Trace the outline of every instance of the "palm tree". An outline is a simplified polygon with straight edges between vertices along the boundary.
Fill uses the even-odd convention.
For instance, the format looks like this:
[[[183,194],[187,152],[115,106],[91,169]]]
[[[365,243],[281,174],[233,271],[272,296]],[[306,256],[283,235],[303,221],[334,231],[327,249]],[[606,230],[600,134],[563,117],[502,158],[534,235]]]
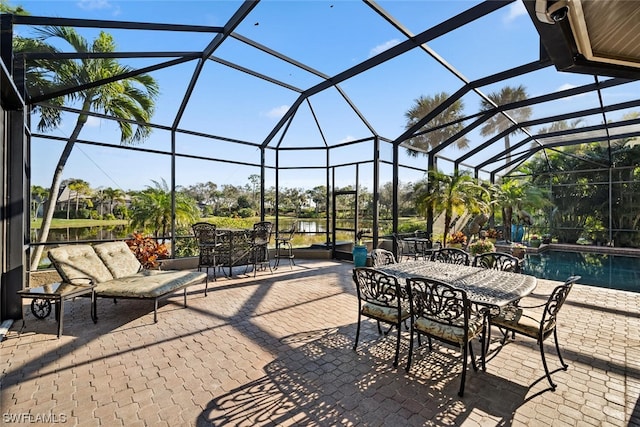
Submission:
[[[93,111],[103,113],[118,118],[134,120],[137,124],[126,121],[118,121],[121,134],[121,144],[126,145],[142,141],[150,134],[151,128],[145,125],[153,115],[155,100],[158,94],[158,84],[149,74],[139,74],[79,92],[75,92],[48,101],[54,106],[62,106],[66,101],[79,104],[84,112]],[[130,67],[122,65],[114,58],[71,60],[63,61],[39,60],[28,62],[26,71],[28,89],[34,93],[47,93],[65,88],[80,86],[103,79],[117,76],[133,71]],[[67,43],[77,52],[115,52],[116,46],[112,36],[101,31],[91,45],[72,28],[47,26],[37,30],[39,34],[36,39],[16,38],[15,47],[16,52],[35,49],[42,52],[59,53],[58,49],[46,43],[47,38],[55,38]],[[63,170],[82,129],[88,118],[87,114],[81,113],[58,161],[53,176],[48,200],[45,204],[43,221],[36,240],[40,243],[32,253],[31,270],[36,270],[48,235],[63,175]],[[41,115],[37,126],[38,130],[43,131],[56,128],[62,121],[62,111],[50,106],[36,105],[33,110]]]
[[[519,215],[526,209],[537,210],[551,205],[546,191],[532,184],[528,181],[522,180],[509,179],[495,185],[492,189],[493,194],[491,202],[495,204],[501,209],[504,229],[504,237],[506,241],[511,241],[511,226],[514,214]]]
[[[125,195],[124,191],[120,189],[116,189],[109,187],[104,190],[105,196],[109,202],[109,214],[113,215],[114,207],[116,206],[117,202],[121,202],[125,200]]]
[[[36,219],[40,208],[45,202],[49,194],[49,191],[43,187],[34,184],[31,188],[31,200],[32,210],[33,219]]]
[[[77,219],[77,215],[79,207],[79,200],[81,195],[85,195],[90,193],[91,188],[89,183],[81,179],[74,179],[69,182],[68,186],[70,190],[75,192],[75,215]]]
[[[461,131],[464,127],[464,124],[460,122],[415,136],[407,141],[407,154],[416,158],[419,154],[424,154],[431,149],[436,147],[442,142]],[[432,96],[422,96],[415,100],[415,104],[404,114],[407,120],[406,129],[410,128],[416,124],[428,114],[448,99],[449,95],[444,92]],[[464,107],[463,100],[457,100],[450,106],[428,123],[428,126],[425,126],[419,130],[424,131],[448,124],[462,118],[462,114]],[[456,140],[456,147],[463,149],[468,147],[468,139],[463,137]]]
[[[147,186],[147,188],[135,196],[132,205],[132,227],[150,228],[156,238],[161,237],[166,237],[171,225],[172,211],[172,193],[164,179],[160,182],[152,180],[154,187]],[[196,200],[180,192],[175,192],[175,215],[176,227],[185,226],[189,226],[199,220],[200,214]]]
[[[489,99],[499,106],[515,102],[526,100],[528,97],[525,86],[521,85],[517,87],[506,86],[498,92],[493,92],[488,95]],[[503,132],[514,124],[503,113],[497,113],[492,116],[482,128],[480,132],[482,136],[488,136],[497,133]],[[506,112],[518,123],[526,121],[531,117],[532,111],[531,107],[522,107],[514,110],[510,110]],[[510,145],[510,133],[504,137],[504,142],[506,157],[506,164],[511,161]],[[483,99],[481,102],[481,110],[487,110],[494,108],[494,105]],[[513,134],[520,132],[524,130],[519,128],[512,133]]]
[[[428,181],[424,180],[417,183],[415,187],[415,192],[418,210],[423,214],[431,210],[438,212],[444,212],[444,227],[443,246],[445,247],[454,214],[460,215],[465,212],[476,213],[488,213],[489,205],[484,200],[488,193],[486,189],[477,183],[468,172],[456,172],[450,176],[438,171],[430,171],[428,175]]]

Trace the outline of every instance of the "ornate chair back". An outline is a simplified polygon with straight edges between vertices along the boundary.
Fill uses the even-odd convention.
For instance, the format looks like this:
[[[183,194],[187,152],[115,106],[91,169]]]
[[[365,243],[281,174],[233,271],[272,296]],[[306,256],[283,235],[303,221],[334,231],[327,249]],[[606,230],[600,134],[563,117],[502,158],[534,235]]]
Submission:
[[[442,248],[433,252],[432,261],[442,262],[451,264],[468,265],[470,260],[468,253],[460,249],[456,248]]]
[[[355,343],[353,349],[356,350],[359,338],[361,320],[362,316],[374,319],[378,322],[378,330],[381,334],[380,322],[389,324],[397,328],[396,347],[393,365],[397,367],[399,354],[401,325],[404,320],[409,318],[410,314],[405,289],[401,287],[396,277],[368,267],[353,268],[353,280],[356,287],[358,299],[358,319]]]
[[[438,280],[420,277],[422,278],[407,278],[407,290],[410,302],[411,320],[411,342],[407,370],[410,369],[412,354],[414,333],[429,336],[429,347],[431,351],[431,338],[453,345],[460,349],[463,355],[462,360],[463,368],[459,395],[463,396],[468,355],[470,355],[473,367],[477,370],[473,354],[472,340],[478,336],[482,337],[482,342],[484,347],[484,315],[479,312],[472,312],[471,304],[465,291]],[[481,349],[482,361],[484,367],[484,353]]]
[[[487,253],[479,254],[474,257],[472,265],[475,266],[487,269],[491,269],[520,273],[520,260],[516,257],[510,254],[499,252],[489,252]]]
[[[376,267],[386,265],[395,264],[396,260],[392,252],[381,248],[373,249],[371,253],[372,263],[373,267]]]

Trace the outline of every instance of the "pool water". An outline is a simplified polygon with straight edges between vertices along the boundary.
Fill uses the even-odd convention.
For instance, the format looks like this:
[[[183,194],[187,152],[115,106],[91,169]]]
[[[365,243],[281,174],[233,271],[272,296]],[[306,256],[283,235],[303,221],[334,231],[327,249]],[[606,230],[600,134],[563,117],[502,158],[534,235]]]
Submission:
[[[562,281],[573,275],[583,276],[579,283],[601,287],[636,292],[640,292],[640,258],[634,257],[607,254],[554,251],[548,251],[538,254],[527,254],[522,269],[523,273],[530,274],[543,279]]]

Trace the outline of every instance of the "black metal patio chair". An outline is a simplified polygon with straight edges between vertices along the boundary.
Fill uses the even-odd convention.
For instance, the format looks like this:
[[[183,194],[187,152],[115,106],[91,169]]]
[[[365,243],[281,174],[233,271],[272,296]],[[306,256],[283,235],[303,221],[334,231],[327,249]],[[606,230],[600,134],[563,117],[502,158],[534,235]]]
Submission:
[[[544,341],[553,334],[556,349],[562,370],[567,370],[568,366],[563,360],[560,350],[557,332],[557,316],[574,284],[582,277],[579,276],[571,276],[561,285],[557,286],[549,296],[546,302],[542,304],[530,306],[511,305],[501,309],[499,314],[490,317],[489,325],[498,327],[503,334],[501,345],[504,345],[509,335],[520,334],[536,340],[539,347],[545,373],[552,390],[556,390],[556,384],[552,381],[544,350]]]

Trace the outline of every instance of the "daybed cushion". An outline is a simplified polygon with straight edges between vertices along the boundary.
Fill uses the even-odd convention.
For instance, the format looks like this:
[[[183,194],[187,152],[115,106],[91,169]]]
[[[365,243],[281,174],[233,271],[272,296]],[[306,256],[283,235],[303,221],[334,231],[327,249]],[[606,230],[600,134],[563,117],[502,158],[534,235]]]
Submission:
[[[199,282],[205,280],[206,272],[145,270],[135,275],[114,279],[107,282],[100,283],[96,286],[95,291],[98,296],[107,297],[138,298],[155,298],[181,289],[185,287]]]
[[[85,244],[72,245],[50,249],[48,252],[48,257],[60,275],[63,281],[74,284],[88,284],[87,278],[93,279],[95,283],[105,282],[113,279],[113,275],[97,255],[92,246]]]
[[[123,241],[117,242],[108,242],[95,245],[93,247],[97,255],[104,263],[112,275],[116,279],[130,276],[142,271],[143,267],[140,263],[127,244]]]

